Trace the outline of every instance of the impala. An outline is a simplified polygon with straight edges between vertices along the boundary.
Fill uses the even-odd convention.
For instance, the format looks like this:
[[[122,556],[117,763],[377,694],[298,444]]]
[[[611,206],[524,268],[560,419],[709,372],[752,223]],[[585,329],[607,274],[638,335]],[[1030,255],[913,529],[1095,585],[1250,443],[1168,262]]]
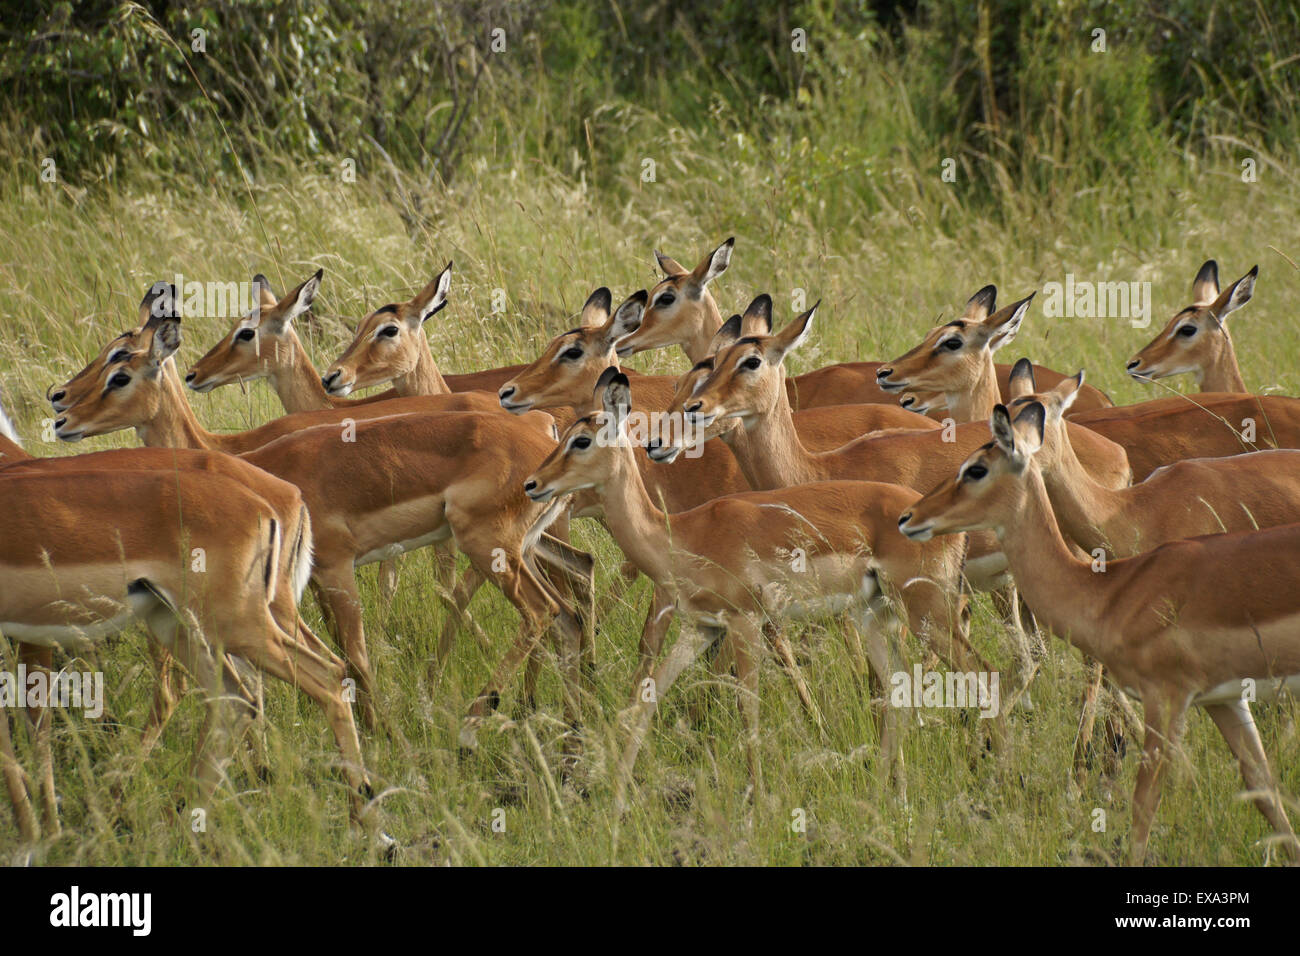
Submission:
[[[701,428],[726,419],[738,419],[744,431],[737,431],[732,446],[754,488],[766,489],[839,478],[880,481],[918,489],[928,487],[978,444],[981,425],[967,424],[945,429],[861,437],[833,450],[818,452],[806,448],[794,426],[788,396],[783,386],[785,357],[809,336],[816,305],[777,334],[745,336],[713,357],[713,370],[674,406]],[[972,540],[965,571],[976,589],[990,591],[1006,587],[1005,562],[988,535]],[[1080,440],[1089,464],[1106,483],[1121,486],[1128,482],[1128,466],[1121,449],[1096,436],[1084,435]],[[1034,669],[1026,635],[1018,619],[1015,600],[1007,600],[1021,673],[1018,689],[1026,687]],[[762,294],[747,308],[745,321],[750,329],[771,329],[771,298]],[[672,451],[655,449],[656,457],[671,457]]]
[[[710,355],[710,342],[724,321],[708,286],[729,267],[735,239],[728,239],[701,260],[694,270],[686,271],[679,263],[656,250],[657,261],[665,276],[650,292],[644,316],[617,344],[620,358],[651,349],[679,346],[693,365]],[[853,362],[829,365],[786,380],[792,409],[805,409],[822,406],[865,403],[893,405],[895,399],[878,384],[879,362]],[[1105,407],[1113,403],[1101,392],[1091,388],[1081,399],[1084,408]],[[1038,370],[1043,382],[1053,384],[1063,376],[1046,368]],[[990,285],[980,292],[987,297],[987,308],[992,311],[995,289]],[[1011,367],[998,365],[998,374],[1004,388]]]
[[[1186,458],[1229,456],[1271,447],[1300,447],[1300,400],[1272,396],[1208,393],[1194,396],[1161,399],[1132,405],[1080,410],[1077,401],[1068,418],[1073,425],[1080,425],[1124,447],[1135,481],[1142,481],[1155,469]],[[1010,398],[1009,381],[999,382],[991,353],[1016,335],[1030,300],[1023,301],[980,318],[983,310],[968,310],[967,317],[931,331],[918,347],[881,369],[882,382],[892,388],[913,394],[918,405],[935,392],[944,393],[957,421],[985,421],[996,403]],[[1034,372],[1041,387],[1050,389],[1065,379],[1055,373],[1049,383]],[[1071,429],[1077,445],[1080,431]]]
[[[515,414],[532,409],[585,409],[598,382],[608,367],[618,367],[617,347],[628,329],[638,327],[648,296],[643,290],[633,294],[614,310],[609,289],[602,287],[591,293],[582,310],[582,325],[555,338],[538,358],[500,390],[501,405]],[[655,502],[670,512],[685,511],[718,496],[750,490],[732,455],[725,449],[705,443],[701,457],[686,456],[669,468],[655,467],[640,451],[636,455],[644,480]],[[931,421],[893,406],[865,404],[799,412],[798,423],[802,434],[813,447],[833,447],[864,433],[883,428],[935,427]],[[650,410],[651,433],[661,435],[674,429],[664,426],[663,410],[671,405],[676,381],[668,376],[644,376],[633,373],[628,377],[637,389],[642,408]],[[637,682],[647,674],[671,622],[671,601],[658,590],[654,591],[641,638],[641,663],[636,675]],[[578,499],[578,515],[592,512],[584,499]]]
[[[1144,703],[1145,741],[1134,794],[1130,855],[1133,863],[1143,862],[1171,751],[1180,744],[1187,707],[1196,703],[1207,710],[1237,758],[1254,803],[1295,856],[1295,836],[1278,795],[1246,697],[1246,679],[1275,690],[1282,678],[1300,686],[1300,634],[1295,627],[1300,611],[1300,524],[1253,532],[1213,535],[1169,543],[1138,556],[1109,562],[1104,573],[1094,573],[1092,563],[1076,558],[1062,537],[1034,454],[1042,445],[1046,416],[1043,405],[1030,401],[1012,420],[1005,406],[997,406],[989,423],[994,441],[970,455],[957,472],[902,514],[898,526],[906,536],[923,541],[945,534],[990,529],[997,534],[1023,594],[1035,614],[1056,633],[1100,661],[1124,688]]]
[[[343,664],[297,620],[297,601],[310,564],[311,530],[304,511],[300,537],[286,553],[280,511],[258,492],[272,487],[277,496],[297,495],[289,485],[246,465],[244,482],[223,474],[224,464],[212,470],[184,467],[77,471],[67,467],[44,468],[14,465],[0,472],[0,498],[6,518],[6,532],[0,544],[0,630],[20,641],[79,652],[93,646],[137,620],[193,674],[208,694],[208,716],[194,753],[198,803],[205,802],[220,781],[225,756],[217,750],[255,710],[246,662],[302,689],[322,707],[333,730],[350,787],[353,820],[363,820],[363,791],[368,788],[352,714],[343,697]],[[190,547],[200,541],[206,556],[201,572],[194,571]],[[199,458],[206,453],[192,451],[181,456]]]
[[[1216,260],[1208,260],[1202,265],[1193,282],[1193,303],[1176,314],[1159,334],[1127,363],[1128,374],[1138,381],[1149,382],[1165,377],[1187,373],[1194,375],[1198,392],[1247,393],[1226,321],[1229,315],[1246,304],[1252,296],[1258,273],[1257,265],[1225,290],[1220,290]]]
[[[633,732],[619,765],[617,801],[619,805],[657,703],[686,666],[724,635],[729,637],[743,691],[739,701],[747,728],[746,751],[753,784],[759,787],[758,724],[758,664],[763,620],[793,619],[849,609],[867,638],[868,656],[877,679],[885,682],[899,661],[897,628],[887,618],[893,599],[901,604],[906,625],[924,637],[932,631],[951,636],[952,647],[967,647],[959,591],[962,547],[933,550],[914,550],[897,534],[891,510],[896,502],[913,502],[918,495],[906,488],[865,482],[829,482],[777,491],[722,496],[692,510],[674,514],[660,510],[649,495],[626,427],[632,399],[628,378],[614,368],[601,381],[602,410],[580,417],[565,432],[559,445],[523,486],[529,497],[542,503],[586,488],[598,495],[610,532],[629,559],[670,597],[688,625],[652,677],[651,694],[641,694],[632,711]],[[895,714],[887,712],[882,729],[883,766],[892,774],[901,774]],[[806,555],[806,571],[792,570],[793,548]]]

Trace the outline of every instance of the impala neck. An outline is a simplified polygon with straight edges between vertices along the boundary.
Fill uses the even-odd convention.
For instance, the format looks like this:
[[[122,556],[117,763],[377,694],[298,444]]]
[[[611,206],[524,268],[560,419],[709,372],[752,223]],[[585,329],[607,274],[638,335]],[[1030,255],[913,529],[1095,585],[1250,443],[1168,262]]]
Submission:
[[[409,373],[391,380],[396,394],[401,397],[451,394],[451,390],[441,374],[433,357],[426,337],[424,337],[423,346],[419,349],[416,366]]]
[[[1096,481],[1082,465],[1074,450],[1063,421],[1059,426],[1061,452],[1059,464],[1043,474],[1051,505],[1065,534],[1087,551],[1110,547],[1106,530],[1122,512],[1125,504],[1127,491],[1115,491]]]
[[[598,490],[607,528],[628,559],[642,572],[658,584],[668,584],[671,579],[670,555],[672,544],[667,515],[654,504],[645,486],[631,446],[625,443],[617,451],[618,465]]]
[[[755,490],[766,490],[822,480],[826,477],[817,466],[811,454],[802,444],[795,428],[787,391],[784,387],[779,389],[776,402],[768,412],[754,417],[750,426],[732,430],[728,442],[746,479]]]
[[[1091,563],[1075,559],[1063,538],[1052,510],[1042,476],[1037,467],[1031,465],[1025,479],[1028,491],[1012,524],[995,529],[1018,588],[1037,618],[1045,623],[1057,634],[1089,654],[1104,661],[1112,656],[1114,640],[1107,638],[1101,623],[1109,603],[1108,580],[1105,574],[1093,573]]]
[[[1217,360],[1198,375],[1198,389],[1203,392],[1247,393],[1247,389],[1239,369],[1233,345],[1229,334],[1225,327],[1224,332],[1224,345]]]
[[[711,294],[706,291],[702,295],[701,306],[689,329],[684,329],[684,337],[679,343],[682,350],[693,366],[709,356],[711,343],[718,330],[724,322],[717,305]]]
[[[979,376],[973,387],[960,392],[946,393],[950,417],[956,422],[961,423],[988,420],[992,415],[995,406],[1002,401],[992,354],[986,352]]]
[[[283,337],[283,345],[277,344],[276,360],[269,376],[270,383],[288,413],[334,408],[334,403],[322,384],[320,376],[293,328],[289,328]]]
[[[140,443],[146,447],[209,449],[216,447],[216,436],[202,427],[189,403],[172,358],[168,358],[163,364],[159,380],[160,398],[157,411],[151,420],[136,425],[135,430]]]

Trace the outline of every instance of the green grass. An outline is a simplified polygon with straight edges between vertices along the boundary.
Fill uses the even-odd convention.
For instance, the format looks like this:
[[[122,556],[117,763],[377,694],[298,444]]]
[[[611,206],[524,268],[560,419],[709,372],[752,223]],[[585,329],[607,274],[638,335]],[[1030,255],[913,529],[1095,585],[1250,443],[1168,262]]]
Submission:
[[[1215,256],[1227,281],[1261,264],[1255,299],[1231,320],[1245,379],[1256,390],[1300,394],[1300,328],[1291,320],[1300,280],[1300,198],[1294,165],[1265,166],[1259,183],[1242,184],[1233,155],[1198,163],[1170,149],[1158,179],[1100,185],[1054,201],[1032,192],[982,217],[963,189],[900,155],[881,153],[870,186],[837,190],[815,178],[807,144],[756,153],[643,120],[647,156],[659,156],[657,183],[640,183],[638,165],[611,174],[623,186],[596,190],[584,177],[510,157],[474,160],[448,191],[378,167],[345,184],[329,162],[300,166],[270,150],[246,187],[213,168],[196,144],[171,144],[194,153],[190,174],[122,170],[71,185],[41,183],[37,155],[7,135],[0,181],[0,388],[31,453],[55,456],[134,444],[126,433],[70,446],[42,442],[46,387],[65,379],[134,319],[143,289],[158,277],[240,282],[261,270],[282,290],[324,266],[320,332],[303,332],[318,367],[336,357],[362,313],[420,288],[448,258],[456,261],[451,301],[427,331],[444,372],[530,360],[599,284],[622,296],[655,282],[653,247],[690,264],[726,236],[738,236],[733,266],[713,289],[724,311],[740,310],[756,292],[772,292],[781,318],[793,316],[793,290],[824,300],[814,339],[792,359],[792,373],[838,361],[896,356],[988,281],[1009,301],[1071,272],[1087,280],[1151,280],[1156,303],[1152,330],[1134,331],[1125,320],[1046,320],[1037,305],[1002,361],[1025,355],[1066,372],[1081,368],[1120,404],[1164,394],[1128,381],[1122,365],[1186,299],[1200,261]],[[1066,788],[1082,673],[1078,654],[1054,639],[1034,689],[1035,713],[1012,717],[1012,747],[1003,761],[970,759],[978,728],[950,712],[929,713],[905,740],[910,802],[901,805],[876,776],[870,717],[832,624],[795,633],[815,695],[830,720],[827,744],[812,734],[782,673],[769,662],[762,677],[764,790],[751,804],[734,693],[696,666],[673,689],[640,762],[634,807],[615,831],[610,770],[622,741],[613,716],[628,696],[647,585],[612,594],[622,555],[598,525],[578,521],[575,540],[597,555],[601,602],[597,699],[588,702],[584,759],[569,784],[559,782],[559,686],[553,665],[544,670],[539,713],[519,715],[516,684],[468,760],[456,753],[458,721],[495,661],[464,635],[444,675],[430,687],[424,674],[443,615],[429,588],[433,566],[423,553],[402,560],[400,592],[390,608],[378,601],[372,568],[360,571],[380,706],[397,732],[363,741],[391,831],[407,863],[1073,864],[1114,862],[1122,850],[1136,761],[1132,752],[1110,788],[1095,775],[1077,798]],[[346,826],[346,802],[325,720],[306,698],[280,685],[268,685],[269,782],[238,766],[199,835],[163,813],[184,783],[201,709],[194,693],[184,701],[156,753],[141,761],[136,744],[152,692],[142,634],[129,633],[101,653],[116,733],[70,714],[58,722],[57,761],[65,835],[33,851],[43,863],[338,863],[373,859]],[[1148,861],[1163,864],[1260,864],[1265,821],[1237,797],[1241,778],[1210,721],[1195,713],[1159,813]],[[282,411],[266,384],[192,397],[200,417],[211,429],[241,429]],[[1287,794],[1300,794],[1300,752],[1294,701],[1256,707],[1264,741]],[[484,588],[471,611],[503,654],[517,620],[500,594]],[[983,599],[973,624],[976,644],[1005,671],[1012,664],[1006,637]],[[179,362],[186,367],[229,326],[222,320],[187,321]],[[678,352],[637,357],[637,368],[668,373],[685,367]],[[18,855],[17,831],[0,813],[0,854]],[[122,822],[114,826],[109,786],[126,781]],[[489,312],[494,288],[507,291],[507,313]],[[1094,807],[1107,810],[1106,832],[1092,831]],[[791,831],[795,809],[807,811],[807,833]],[[504,810],[505,832],[492,830],[494,810]],[[326,633],[309,598],[307,620]]]

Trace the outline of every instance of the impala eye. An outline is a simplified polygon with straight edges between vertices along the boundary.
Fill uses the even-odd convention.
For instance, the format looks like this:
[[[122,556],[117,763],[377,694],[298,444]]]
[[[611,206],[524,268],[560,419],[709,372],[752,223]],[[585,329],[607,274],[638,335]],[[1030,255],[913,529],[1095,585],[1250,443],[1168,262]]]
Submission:
[[[962,340],[955,338],[950,338],[941,343],[939,347],[951,351],[956,351],[962,347]]]
[[[591,437],[583,435],[575,437],[571,443],[570,448],[579,450],[588,448],[591,444]]]
[[[256,334],[255,330],[251,328],[239,330],[236,336],[237,341],[245,342],[253,340]]]
[[[664,308],[673,304],[676,298],[674,293],[671,291],[666,291],[660,295],[655,304],[658,307]]]
[[[576,360],[581,358],[584,354],[582,348],[574,346],[568,349],[562,354],[561,358],[568,360]]]
[[[119,372],[112,376],[108,382],[109,388],[123,388],[131,382],[131,378],[127,373]]]
[[[983,479],[988,473],[987,468],[980,464],[975,464],[966,469],[962,476],[963,480],[976,481]]]
[[[396,325],[391,325],[383,327],[379,330],[378,334],[380,337],[393,338],[397,337],[399,331]]]
[[[1195,325],[1188,324],[1179,328],[1177,332],[1178,335],[1184,337],[1190,337],[1196,334],[1198,330]]]
[[[751,356],[742,362],[740,366],[742,369],[751,370],[756,370],[760,368],[762,364],[762,360],[756,356]]]

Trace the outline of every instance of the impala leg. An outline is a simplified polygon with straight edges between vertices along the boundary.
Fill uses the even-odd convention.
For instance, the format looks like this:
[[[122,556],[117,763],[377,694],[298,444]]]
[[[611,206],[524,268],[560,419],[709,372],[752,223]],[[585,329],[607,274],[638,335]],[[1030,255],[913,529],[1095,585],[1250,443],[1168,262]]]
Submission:
[[[716,630],[683,625],[678,638],[665,659],[655,670],[651,678],[653,693],[639,696],[635,704],[624,712],[630,731],[629,738],[617,767],[615,789],[615,808],[620,813],[626,809],[625,796],[636,760],[650,727],[658,701],[682,672],[702,654],[717,638]]]
[[[377,569],[377,582],[380,601],[386,607],[390,605],[395,596],[399,579],[397,558],[385,560],[380,562]]]
[[[0,774],[4,779],[21,839],[25,843],[35,843],[40,837],[40,827],[31,802],[26,775],[17,759],[11,738],[8,713],[0,710]]]
[[[37,764],[37,795],[43,826],[51,836],[57,836],[61,830],[58,814],[53,762],[52,736],[54,712],[50,706],[26,709],[27,716],[33,728],[34,747]],[[27,665],[29,672],[42,671],[48,676],[53,666],[53,649],[27,644],[18,644],[18,659]]]
[[[1021,612],[1021,604],[1018,591],[1013,583],[991,592],[991,597],[1000,616],[1010,629],[1017,672],[1011,699],[1019,703],[1026,712],[1033,712],[1033,706],[1028,689],[1038,668],[1030,647],[1030,639],[1025,627]]]
[[[888,691],[890,675],[902,669],[902,662],[898,631],[890,622],[873,620],[876,616],[869,611],[861,615],[858,625],[865,633],[866,652],[873,676],[873,685],[878,684],[886,702],[879,725],[882,769],[901,799],[906,799],[906,775],[901,745],[903,722],[900,710],[891,706]]]
[[[777,655],[793,684],[803,709],[818,731],[819,736],[825,736],[824,720],[821,712],[813,698],[795,657],[788,639],[783,631],[779,627],[769,624],[764,626],[763,631],[768,636]]]
[[[452,645],[461,628],[469,627],[484,651],[490,651],[492,646],[486,634],[472,624],[467,613],[467,609],[472,599],[486,579],[476,568],[471,566],[455,580],[447,606],[450,614],[439,635],[435,660],[435,669],[441,669],[449,657]]]
[[[658,658],[665,638],[672,623],[674,615],[675,603],[667,591],[655,586],[652,591],[651,602],[644,621],[639,643],[639,662],[634,675],[632,698],[631,703],[635,703],[640,696],[644,682],[650,675]]]
[[[156,745],[179,702],[185,683],[184,676],[175,665],[171,652],[160,644],[151,641],[147,643],[148,652],[153,662],[155,674],[155,691],[150,713],[142,733],[141,744],[142,756],[148,755]]]
[[[1074,784],[1081,790],[1085,786],[1099,698],[1103,677],[1103,667],[1100,661],[1085,655],[1085,684],[1081,702],[1072,763]]]
[[[1297,839],[1286,813],[1249,705],[1243,699],[1205,707],[1238,760],[1247,789],[1257,795],[1251,799],[1255,806],[1268,821],[1275,834],[1286,838],[1284,851],[1293,862],[1297,855]]]
[[[762,628],[749,617],[738,615],[733,618],[730,630],[735,658],[736,676],[739,683],[739,706],[744,724],[746,756],[753,794],[756,800],[761,790],[761,765],[759,747],[760,714],[759,709],[759,664],[762,648]]]
[[[1142,761],[1138,771],[1133,800],[1133,819],[1130,840],[1130,865],[1141,865],[1145,857],[1151,829],[1170,761],[1171,749],[1177,745],[1177,735],[1185,703],[1176,708],[1166,699],[1161,699],[1153,694],[1143,694],[1145,706],[1145,731]]]
[[[349,786],[350,814],[352,821],[374,830],[378,825],[378,815],[365,813],[366,800],[374,795],[365,769],[357,729],[351,708],[344,698],[343,680],[347,672],[345,664],[304,624],[299,623],[295,638],[276,626],[274,630],[276,638],[256,658],[256,663],[269,674],[301,689],[322,708],[333,732],[342,760],[341,766]]]
[[[375,706],[374,683],[369,661],[364,632],[361,601],[351,563],[334,562],[329,564],[319,564],[314,571],[312,581],[319,600],[328,605],[348,667],[348,674],[356,681],[358,692],[357,696],[363,724],[370,731],[379,723]]]

